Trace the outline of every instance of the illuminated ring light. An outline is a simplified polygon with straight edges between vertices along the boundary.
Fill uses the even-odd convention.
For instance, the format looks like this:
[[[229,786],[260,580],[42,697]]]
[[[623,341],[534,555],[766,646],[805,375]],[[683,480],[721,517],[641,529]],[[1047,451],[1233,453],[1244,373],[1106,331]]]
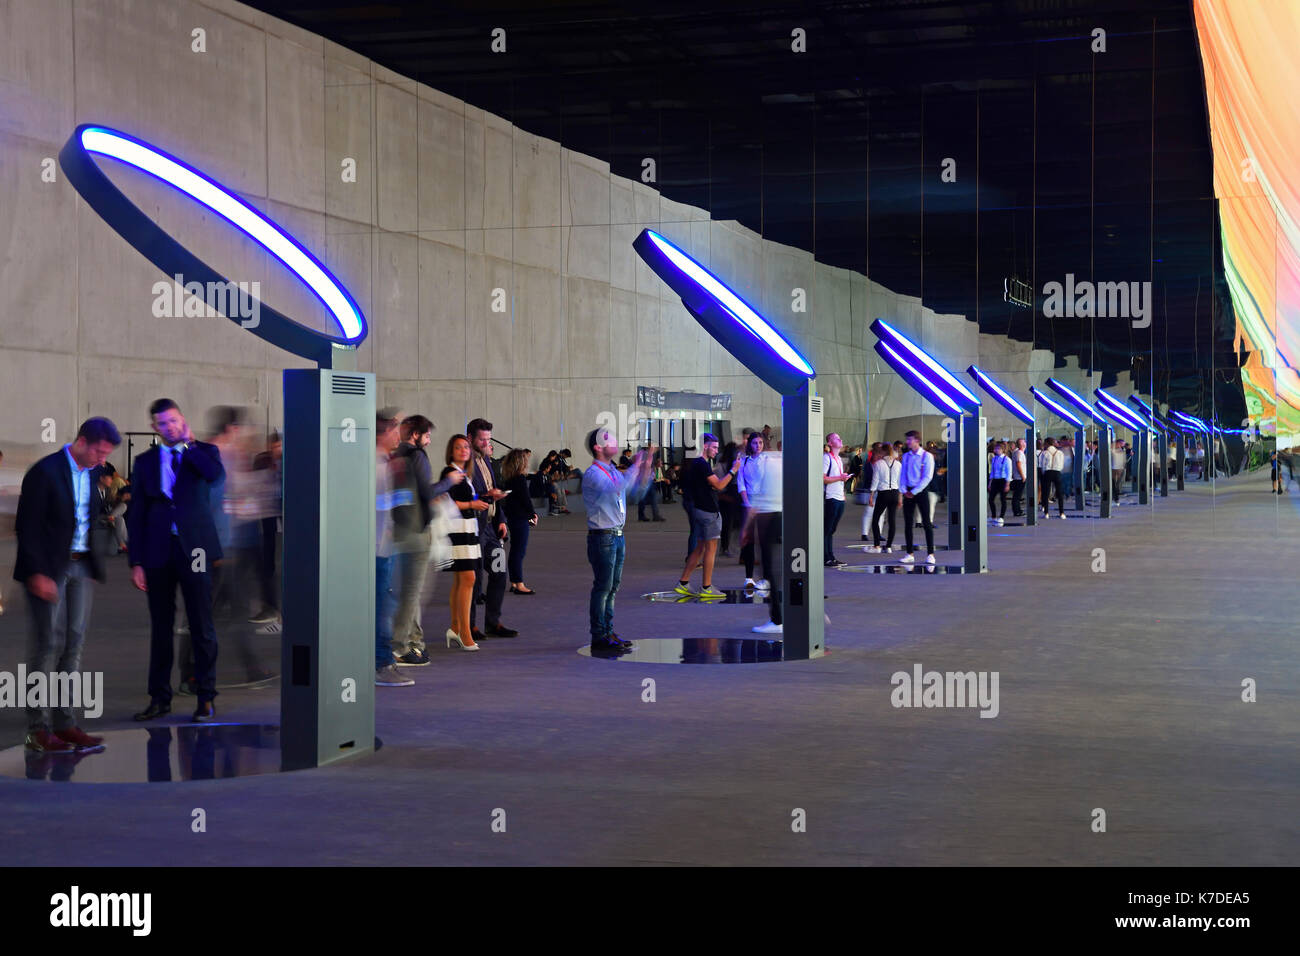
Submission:
[[[883,360],[923,397],[937,407],[954,416],[961,417],[965,410],[945,392],[938,389],[913,365],[888,342],[883,339],[878,339],[874,347]]]
[[[1099,407],[1109,414],[1112,418],[1117,420],[1135,432],[1141,432],[1146,430],[1147,426],[1130,411],[1114,398],[1099,388],[1093,390],[1097,398]]]
[[[981,386],[1002,404],[1004,408],[1026,425],[1031,426],[1035,424],[1034,415],[1027,409],[1013,396],[999,385],[989,376],[977,366],[973,364],[966,370]]]
[[[123,194],[101,169],[91,154],[110,157],[156,178],[209,209],[249,236],[290,270],[314,293],[336,321],[341,334],[332,336],[307,328],[261,302],[256,302],[259,323],[246,329],[274,345],[330,368],[335,347],[353,348],[365,339],[368,329],[364,316],[347,289],[315,257],[268,218],[200,172],[137,138],[97,124],[80,124],[58,154],[64,173],[87,203],[132,246],[170,277],[180,275],[184,283],[228,283],[226,279],[170,236]],[[241,325],[237,316],[226,316]]]
[[[1144,413],[1144,424],[1165,434],[1171,430],[1168,422],[1155,411],[1153,406],[1149,405],[1136,394],[1131,394],[1128,401]]]
[[[950,401],[966,411],[977,414],[982,405],[981,400],[926,351],[882,319],[878,318],[870,325],[870,330],[881,340],[890,345],[895,353],[905,355],[913,368],[925,378],[931,391],[943,392]]]
[[[1080,429],[1084,427],[1083,421],[1070,411],[1035,387],[1031,387],[1030,392],[1038,402],[1046,407],[1058,417]]]
[[[633,247],[650,268],[680,297],[684,306],[717,341],[761,380],[784,395],[795,395],[816,373],[810,362],[751,306],[700,263],[661,235],[649,229],[644,229],[633,242]]]
[[[1197,432],[1204,433],[1208,433],[1208,428],[1202,421],[1192,416],[1173,409],[1171,413],[1175,421],[1185,428]]]
[[[1081,411],[1099,423],[1109,424],[1106,418],[1097,407],[1095,407],[1080,395],[1058,380],[1053,377],[1048,377],[1046,384]]]

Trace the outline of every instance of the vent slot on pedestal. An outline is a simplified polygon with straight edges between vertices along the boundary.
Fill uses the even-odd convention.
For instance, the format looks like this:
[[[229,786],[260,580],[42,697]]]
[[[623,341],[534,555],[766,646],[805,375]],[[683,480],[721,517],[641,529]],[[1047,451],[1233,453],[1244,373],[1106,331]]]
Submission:
[[[331,378],[331,392],[335,394],[366,395],[366,381],[365,376],[336,374]]]

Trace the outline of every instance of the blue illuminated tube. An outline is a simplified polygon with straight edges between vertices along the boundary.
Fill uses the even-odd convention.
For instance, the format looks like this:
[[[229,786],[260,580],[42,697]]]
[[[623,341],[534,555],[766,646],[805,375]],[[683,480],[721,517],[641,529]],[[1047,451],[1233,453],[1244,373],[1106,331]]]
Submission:
[[[1184,430],[1190,429],[1190,430],[1203,433],[1207,432],[1206,426],[1199,420],[1191,416],[1176,410],[1172,410],[1171,415],[1175,422],[1183,426]]]
[[[330,368],[335,347],[356,347],[366,338],[368,327],[362,312],[343,284],[315,257],[267,217],[193,167],[139,139],[101,125],[85,124],[78,126],[59,153],[59,164],[72,184],[91,207],[132,246],[169,276],[180,276],[183,282],[228,284],[228,280],[186,249],[132,203],[99,167],[92,155],[106,156],[155,177],[226,220],[256,242],[298,277],[331,313],[341,333],[336,336],[322,334],[257,301],[258,324],[244,324],[238,316],[226,316],[269,343]]]
[[[894,354],[904,358],[914,374],[924,380],[928,387],[921,390],[925,393],[941,392],[953,404],[966,411],[977,414],[982,405],[981,399],[967,388],[945,367],[919,346],[882,319],[877,318],[869,327],[880,341],[889,345]]]
[[[1107,424],[1106,418],[1083,397],[1058,380],[1053,377],[1048,377],[1046,384],[1086,415]]]
[[[1009,412],[1025,424],[1032,427],[1035,423],[1034,415],[1027,409],[1013,396],[996,383],[993,379],[975,365],[971,364],[967,370],[970,375]]]
[[[1133,431],[1143,431],[1147,427],[1137,416],[1111,396],[1099,388],[1093,390],[1097,398],[1099,407]]]
[[[1031,386],[1030,391],[1036,400],[1062,419],[1078,428],[1084,428],[1084,423],[1076,415],[1035,387]]]
[[[944,392],[934,388],[930,381],[913,365],[887,342],[882,339],[876,342],[874,348],[878,355],[919,393],[937,407],[952,415],[959,416],[964,415],[964,409]]]
[[[1154,410],[1153,406],[1149,405],[1136,394],[1131,394],[1128,400],[1144,413],[1144,423],[1149,422],[1151,427],[1166,433],[1171,430],[1169,424]]]
[[[809,361],[752,307],[695,259],[658,233],[645,228],[633,242],[633,247],[650,268],[680,297],[684,306],[722,346],[768,385],[784,395],[795,395],[816,373]]]

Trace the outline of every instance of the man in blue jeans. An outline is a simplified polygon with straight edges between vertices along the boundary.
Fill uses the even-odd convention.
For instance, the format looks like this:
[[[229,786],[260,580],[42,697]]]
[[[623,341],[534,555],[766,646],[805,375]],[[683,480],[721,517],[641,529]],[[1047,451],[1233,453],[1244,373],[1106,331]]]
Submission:
[[[620,453],[616,437],[608,429],[595,429],[587,437],[587,448],[594,461],[583,475],[582,490],[588,525],[587,553],[593,572],[593,583],[589,607],[591,642],[591,652],[595,655],[621,654],[631,649],[632,642],[621,639],[613,632],[613,616],[616,593],[620,583],[625,554],[624,528],[627,514],[627,497],[638,500],[644,495],[652,480],[653,447],[641,450],[626,472],[619,470],[614,463]]]

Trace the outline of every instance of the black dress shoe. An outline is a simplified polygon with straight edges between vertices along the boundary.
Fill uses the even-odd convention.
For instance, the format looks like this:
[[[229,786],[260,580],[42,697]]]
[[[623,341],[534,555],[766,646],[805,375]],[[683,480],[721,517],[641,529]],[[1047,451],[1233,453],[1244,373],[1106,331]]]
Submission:
[[[147,708],[143,711],[134,715],[133,719],[136,721],[145,721],[152,720],[170,713],[171,709],[169,704],[163,704],[156,701],[151,701]]]
[[[518,636],[518,631],[504,626],[499,623],[496,626],[487,624],[485,632],[488,637],[511,638]]]
[[[212,701],[200,702],[193,715],[192,720],[197,723],[209,722],[215,719],[215,708],[213,700]]]
[[[482,640],[484,640],[486,636],[482,631],[475,627],[471,629],[471,636],[474,642],[477,643]]]
[[[474,603],[477,605],[485,605],[485,596],[481,593],[476,595]]]
[[[633,642],[629,640],[623,639],[613,632],[611,632],[605,637],[610,643],[617,644],[628,649],[632,648]]]

